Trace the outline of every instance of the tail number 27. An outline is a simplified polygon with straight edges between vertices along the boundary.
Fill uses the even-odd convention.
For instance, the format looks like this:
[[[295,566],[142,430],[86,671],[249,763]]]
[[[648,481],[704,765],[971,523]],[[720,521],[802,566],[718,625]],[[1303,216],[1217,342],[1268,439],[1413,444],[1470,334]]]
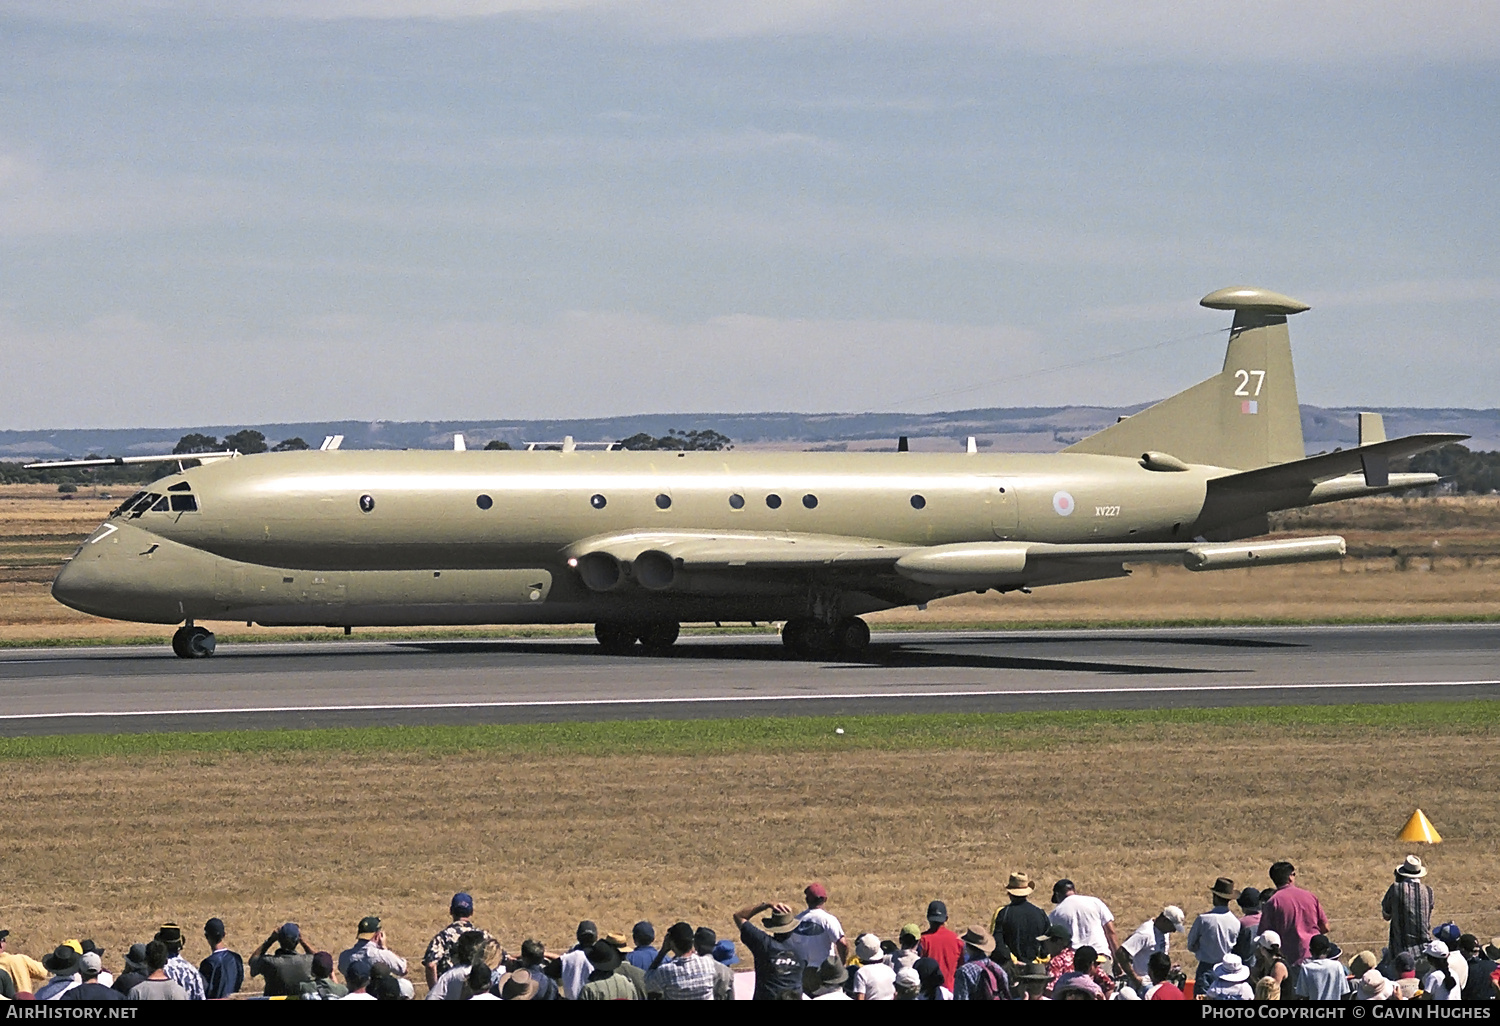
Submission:
[[[1240,396],[1260,396],[1262,389],[1266,372],[1262,370],[1252,370],[1238,369],[1233,373],[1238,386],[1233,395]],[[1253,392],[1250,387],[1253,378],[1254,383]]]

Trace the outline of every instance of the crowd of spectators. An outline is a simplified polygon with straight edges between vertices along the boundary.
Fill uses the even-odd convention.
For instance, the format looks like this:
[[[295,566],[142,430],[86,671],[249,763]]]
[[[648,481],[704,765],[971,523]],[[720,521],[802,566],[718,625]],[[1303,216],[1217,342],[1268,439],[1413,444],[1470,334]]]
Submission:
[[[1189,921],[1181,908],[1169,905],[1120,940],[1109,905],[1064,879],[1053,885],[1050,913],[1031,900],[1035,889],[1027,873],[1010,874],[1006,902],[985,922],[953,930],[944,901],[928,902],[925,927],[910,922],[888,940],[870,931],[849,939],[820,882],[806,886],[801,909],[776,900],[750,904],[731,914],[735,938],[720,938],[713,926],[674,922],[660,937],[650,922],[637,922],[627,937],[583,920],[564,951],[528,937],[513,955],[475,922],[472,896],[459,892],[450,903],[451,921],[433,936],[421,959],[421,983],[426,1000],[1184,1000],[1495,1000],[1500,972],[1500,937],[1485,945],[1450,921],[1433,928],[1434,899],[1420,858],[1407,856],[1380,904],[1390,935],[1380,954],[1364,949],[1345,962],[1318,897],[1300,887],[1291,862],[1272,864],[1269,888],[1243,887],[1221,876],[1206,891],[1207,908]],[[183,956],[188,941],[177,923],[163,923],[150,942],[129,947],[118,975],[105,970],[106,952],[91,940],[66,940],[40,961],[7,948],[8,931],[0,929],[0,995],[7,999],[75,1001],[213,1000],[241,996],[309,1000],[403,1000],[418,996],[409,961],[390,948],[379,916],[360,919],[351,945],[337,954],[314,948],[294,921],[277,926],[246,959],[232,949],[224,921],[210,918],[202,929],[208,955],[195,965]],[[1181,947],[1197,961],[1191,982],[1173,959],[1173,939],[1185,932]],[[751,957],[751,971],[739,971],[736,938]]]

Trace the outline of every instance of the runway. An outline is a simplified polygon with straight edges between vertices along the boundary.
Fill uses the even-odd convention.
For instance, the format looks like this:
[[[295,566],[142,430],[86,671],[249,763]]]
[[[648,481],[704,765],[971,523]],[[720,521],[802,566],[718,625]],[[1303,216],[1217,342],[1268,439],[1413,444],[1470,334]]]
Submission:
[[[876,634],[868,657],[859,661],[793,659],[774,637],[686,637],[668,658],[603,656],[590,640],[390,641],[223,645],[211,660],[180,661],[164,648],[12,650],[0,656],[0,736],[627,719],[944,712],[994,712],[1465,700],[1500,698],[1500,625],[1413,626],[907,633]]]

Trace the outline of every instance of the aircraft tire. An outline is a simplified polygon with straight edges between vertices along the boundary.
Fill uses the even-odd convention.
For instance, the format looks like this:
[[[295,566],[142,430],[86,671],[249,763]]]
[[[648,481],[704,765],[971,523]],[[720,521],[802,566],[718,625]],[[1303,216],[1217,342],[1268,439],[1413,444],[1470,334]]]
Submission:
[[[595,625],[595,636],[606,655],[627,655],[634,649],[637,639],[635,631],[627,625],[610,622],[600,622]]]
[[[811,622],[800,618],[794,618],[785,622],[781,632],[781,636],[784,646],[790,651],[798,655],[807,654],[806,638]]]
[[[198,659],[212,657],[216,648],[216,640],[214,634],[203,627],[194,625],[181,628],[174,634],[172,642],[173,651],[179,658]]]
[[[680,636],[680,625],[673,621],[654,621],[642,626],[639,630],[638,636],[646,653],[653,655],[662,655],[669,652]]]
[[[842,654],[853,656],[862,656],[868,649],[870,641],[870,631],[868,625],[859,617],[849,617],[839,622],[833,630],[835,645]]]

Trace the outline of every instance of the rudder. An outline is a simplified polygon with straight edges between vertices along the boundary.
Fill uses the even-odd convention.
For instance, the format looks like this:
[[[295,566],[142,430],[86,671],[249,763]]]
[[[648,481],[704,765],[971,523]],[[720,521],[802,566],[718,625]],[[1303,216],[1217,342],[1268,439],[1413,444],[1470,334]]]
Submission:
[[[1222,372],[1074,444],[1063,451],[1137,457],[1151,451],[1167,453],[1186,462],[1244,470],[1303,459],[1305,453],[1286,317],[1310,309],[1306,303],[1264,289],[1233,287],[1214,291],[1199,302],[1207,308],[1235,311]]]

